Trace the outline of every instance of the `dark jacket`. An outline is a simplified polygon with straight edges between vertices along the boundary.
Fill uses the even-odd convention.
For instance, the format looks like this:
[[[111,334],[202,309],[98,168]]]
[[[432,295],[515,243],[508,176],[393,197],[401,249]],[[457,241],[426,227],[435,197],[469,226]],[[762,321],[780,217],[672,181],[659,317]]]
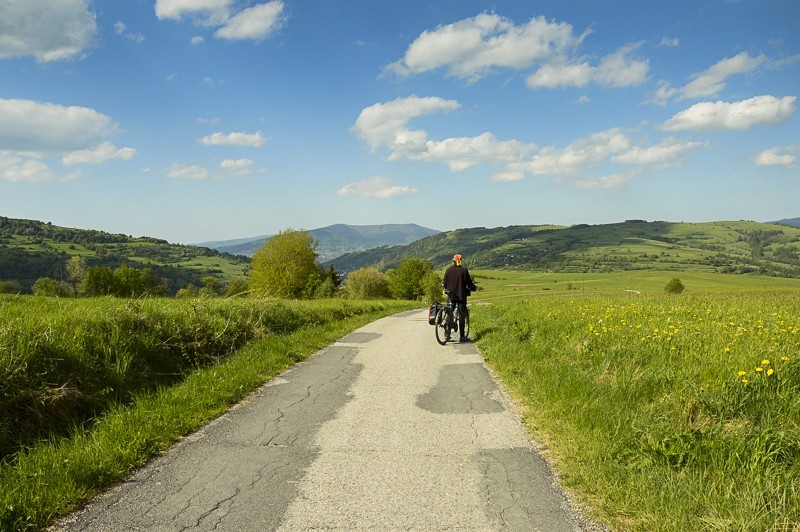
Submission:
[[[451,301],[466,301],[469,294],[468,289],[473,291],[477,289],[471,277],[467,268],[463,266],[457,266],[454,264],[447,269],[444,275],[443,286],[450,294]]]

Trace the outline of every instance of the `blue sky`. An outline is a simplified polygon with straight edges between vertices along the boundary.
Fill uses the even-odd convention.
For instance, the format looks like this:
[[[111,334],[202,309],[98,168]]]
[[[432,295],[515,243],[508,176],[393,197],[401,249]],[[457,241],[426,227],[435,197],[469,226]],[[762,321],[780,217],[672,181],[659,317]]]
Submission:
[[[437,229],[528,224],[608,223],[632,218],[669,221],[768,220],[800,216],[800,119],[796,114],[800,83],[800,4],[794,0],[582,1],[478,1],[272,0],[5,0],[0,3],[0,215],[187,243],[271,234],[288,227],[311,229],[333,224],[415,223]]]

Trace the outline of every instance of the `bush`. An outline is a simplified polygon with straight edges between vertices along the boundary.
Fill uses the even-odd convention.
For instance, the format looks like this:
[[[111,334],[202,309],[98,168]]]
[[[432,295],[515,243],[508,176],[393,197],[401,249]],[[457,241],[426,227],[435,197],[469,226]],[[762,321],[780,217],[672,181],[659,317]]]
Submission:
[[[350,298],[357,299],[366,299],[387,298],[389,295],[389,287],[388,282],[384,275],[378,270],[374,268],[361,268],[350,273],[347,277],[345,287]]]
[[[685,287],[681,281],[677,278],[672,278],[669,282],[664,289],[666,293],[673,294],[678,294],[682,293],[685,289]]]

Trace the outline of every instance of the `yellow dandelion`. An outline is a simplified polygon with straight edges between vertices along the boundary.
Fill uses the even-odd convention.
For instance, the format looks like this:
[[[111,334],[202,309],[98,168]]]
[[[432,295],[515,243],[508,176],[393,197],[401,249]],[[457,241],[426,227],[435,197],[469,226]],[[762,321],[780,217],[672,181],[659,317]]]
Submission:
[[[731,348],[729,347],[725,347],[724,349],[724,353],[725,351],[726,353],[731,351]]]
[[[741,377],[745,375],[746,375],[747,372],[745,371],[739,371],[738,376]]]
[[[789,357],[787,356],[782,356],[781,359],[783,361],[788,361],[789,359]]]
[[[763,372],[763,368],[761,367],[757,367],[755,371],[758,372]]]
[[[771,362],[767,359],[765,359],[761,361],[761,364],[764,365],[769,365],[770,363]]]
[[[743,383],[747,384],[748,382],[748,380],[746,379],[742,379],[742,383]]]
[[[767,371],[767,375],[769,376],[773,375],[774,371],[772,368],[769,368]]]

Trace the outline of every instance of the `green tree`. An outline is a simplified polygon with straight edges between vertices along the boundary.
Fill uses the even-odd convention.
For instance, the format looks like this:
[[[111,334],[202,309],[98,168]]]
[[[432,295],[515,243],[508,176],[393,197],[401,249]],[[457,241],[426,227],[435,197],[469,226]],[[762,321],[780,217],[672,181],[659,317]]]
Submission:
[[[185,299],[198,297],[198,291],[194,284],[189,283],[185,288],[178,290],[175,297],[181,299]]]
[[[217,297],[221,295],[222,290],[222,286],[217,278],[212,276],[208,276],[201,279],[201,281],[203,286],[200,288],[199,295],[207,297]]]
[[[398,299],[416,300],[426,295],[426,291],[423,282],[428,273],[433,272],[433,266],[431,261],[414,257],[410,257],[403,260],[394,270],[390,270],[386,275],[389,285],[389,289],[392,296]]]
[[[295,298],[310,297],[321,281],[315,248],[317,244],[307,231],[288,229],[269,239],[254,255],[250,264],[249,277],[251,291],[256,295],[286,298]]]
[[[425,299],[428,304],[438,301],[442,301],[443,297],[442,279],[439,274],[431,270],[425,276],[422,280],[422,287],[424,291],[424,295]]]
[[[81,292],[85,295],[90,297],[108,295],[112,294],[114,290],[114,276],[113,272],[109,267],[103,266],[96,266],[88,269],[86,275],[83,280],[81,286]]]
[[[389,288],[387,279],[380,271],[374,268],[361,268],[348,274],[345,283],[346,292],[349,297],[355,299],[368,299],[385,298],[389,296]]]
[[[48,277],[44,277],[37,279],[32,288],[33,294],[39,296],[68,297],[74,294],[72,289],[66,282],[60,282]]]
[[[19,294],[24,292],[24,288],[22,284],[18,281],[14,280],[9,280],[7,281],[0,281],[0,294]]]
[[[672,294],[678,294],[682,293],[685,289],[685,287],[681,281],[677,278],[672,278],[669,282],[664,288],[665,292]]]
[[[83,280],[86,276],[88,269],[86,259],[81,256],[77,255],[71,257],[66,263],[66,272],[68,281],[77,292]]]

